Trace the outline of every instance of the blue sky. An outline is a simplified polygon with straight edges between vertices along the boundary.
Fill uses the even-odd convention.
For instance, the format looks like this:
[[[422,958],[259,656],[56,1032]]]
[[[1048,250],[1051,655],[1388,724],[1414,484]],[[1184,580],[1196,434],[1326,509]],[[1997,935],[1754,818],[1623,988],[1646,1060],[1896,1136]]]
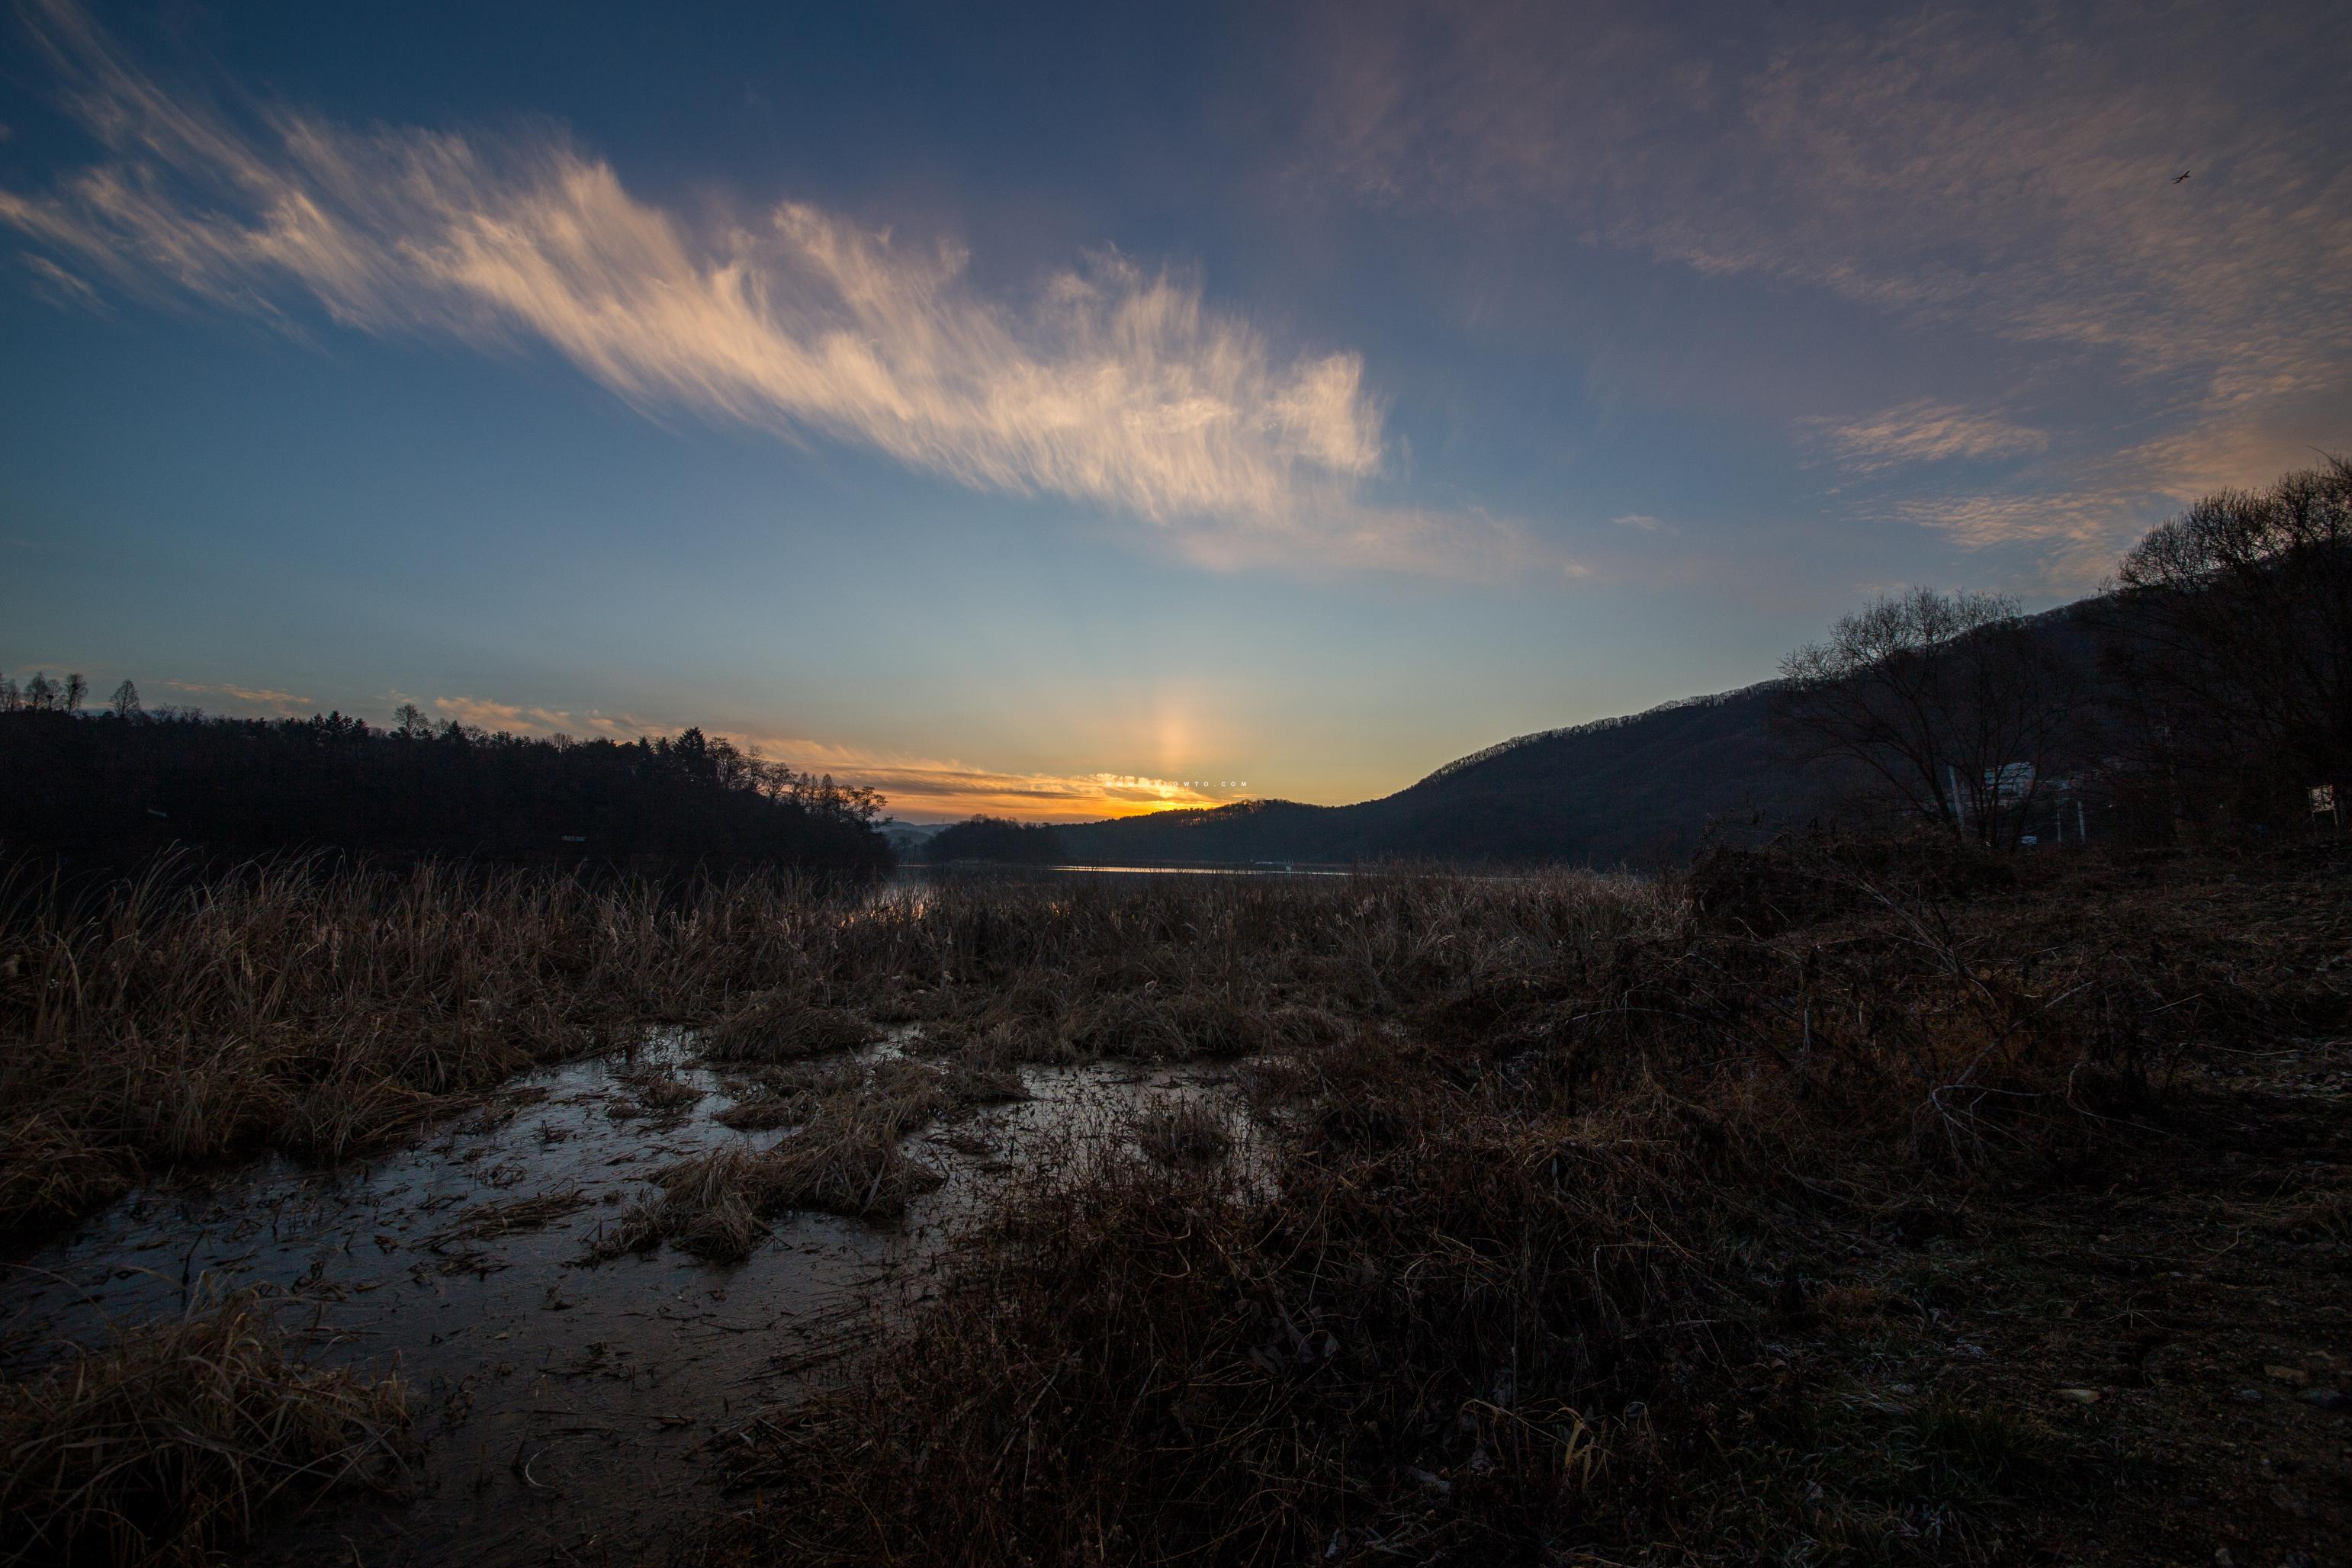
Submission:
[[[2038,605],[2089,591],[2136,534],[2195,496],[2352,447],[2352,137],[2338,109],[2351,45],[2321,7],[1022,7],[1011,21],[965,7],[549,7],[81,6],[34,0],[0,56],[0,669],[65,668],[222,712],[426,711],[526,732],[631,735],[702,723],[790,762],[878,785],[914,817],[985,809],[1064,818],[1248,795],[1357,800],[1499,738],[1765,678],[1782,651],[1871,592],[1909,582],[2005,589]]]

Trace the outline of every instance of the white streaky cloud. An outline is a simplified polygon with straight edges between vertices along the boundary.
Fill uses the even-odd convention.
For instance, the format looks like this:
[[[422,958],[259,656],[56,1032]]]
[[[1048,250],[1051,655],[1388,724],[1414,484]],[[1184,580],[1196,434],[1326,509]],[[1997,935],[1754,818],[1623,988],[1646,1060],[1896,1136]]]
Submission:
[[[317,711],[312,699],[283,689],[250,687],[233,683],[196,683],[172,679],[165,682],[167,689],[185,693],[227,699],[233,702],[267,710],[276,717],[301,717]]]
[[[505,703],[469,696],[435,697],[432,700],[433,710],[444,718],[471,727],[521,735],[552,734],[566,731],[576,725],[570,711]],[[593,729],[598,723],[593,716],[583,722]]]
[[[2315,440],[2299,439],[2294,424],[2203,422],[2083,465],[2056,483],[1985,492],[1916,495],[1892,503],[1895,520],[1936,531],[1970,550],[2021,545],[2032,549],[2043,563],[2047,585],[2074,591],[2093,590],[2112,573],[2117,555],[2158,518],[2178,511],[2198,498],[2226,489],[2255,488],[2289,470],[2316,464],[2321,449]]]
[[[36,279],[37,287],[64,303],[102,312],[107,308],[103,300],[88,282],[65,269],[45,256],[28,252],[19,258]]]
[[[481,136],[404,129],[350,130],[289,109],[268,110],[249,126],[190,97],[168,92],[134,67],[67,0],[45,0],[35,16],[77,113],[106,149],[101,161],[38,195],[0,191],[0,218],[54,256],[43,276],[94,279],[148,299],[189,299],[299,331],[310,310],[366,333],[442,332],[476,343],[540,340],[634,405],[687,409],[796,437],[817,432],[980,490],[1055,497],[1144,520],[1187,554],[1212,564],[1331,563],[1478,575],[1520,563],[1537,548],[1510,524],[1372,503],[1362,492],[1382,474],[1383,415],[1352,352],[1283,353],[1238,314],[1210,306],[1198,279],[1106,250],[1084,258],[1017,301],[982,297],[953,247],[915,247],[804,203],[785,202],[756,220],[695,225],[632,195],[612,167],[555,132]]]
[[[1612,525],[1643,532],[1672,531],[1668,524],[1656,516],[1644,513],[1626,513],[1611,519]]]
[[[1859,475],[1873,475],[1916,464],[1958,459],[1980,461],[2024,457],[2046,451],[2050,440],[2044,432],[2019,425],[1999,415],[1921,397],[1853,421],[1811,420],[1802,423],[1843,468]]]

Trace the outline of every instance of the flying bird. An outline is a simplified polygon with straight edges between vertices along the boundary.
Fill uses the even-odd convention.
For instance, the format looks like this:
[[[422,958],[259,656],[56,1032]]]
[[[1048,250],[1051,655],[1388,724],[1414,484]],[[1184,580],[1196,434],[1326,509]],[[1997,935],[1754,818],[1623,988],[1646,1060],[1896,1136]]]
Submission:
[[[2189,178],[2192,171],[2184,171],[2174,177],[2171,183],[2178,184],[2184,182]]]

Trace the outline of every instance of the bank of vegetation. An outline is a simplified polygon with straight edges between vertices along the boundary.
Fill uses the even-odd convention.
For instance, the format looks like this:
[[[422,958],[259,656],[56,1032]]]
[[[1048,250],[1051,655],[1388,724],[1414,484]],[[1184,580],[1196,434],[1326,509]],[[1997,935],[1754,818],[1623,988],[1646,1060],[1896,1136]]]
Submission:
[[[1238,1058],[1255,1137],[1243,1148],[1202,1139],[1178,1158],[1147,1128],[1039,1162],[965,1237],[937,1295],[810,1398],[752,1422],[730,1454],[738,1497],[719,1555],[740,1563],[1601,1562],[2206,1560],[2218,1543],[2304,1551],[2328,1538],[2336,1418],[2263,1368],[2329,1390],[2329,1348],[2345,1332],[2352,1156],[2341,1110],[2352,1003],[2352,914],[2339,858],[1982,863],[1972,851],[1823,841],[1712,856],[1685,878],[1648,884],[1360,879],[1267,892],[1195,879],[1166,893],[1007,896],[982,927],[1003,944],[969,1002],[926,991],[938,1050],[1055,1058],[1090,1049]],[[1123,933],[1095,957],[1072,923]],[[2270,1495],[2292,1466],[2294,1514]]]

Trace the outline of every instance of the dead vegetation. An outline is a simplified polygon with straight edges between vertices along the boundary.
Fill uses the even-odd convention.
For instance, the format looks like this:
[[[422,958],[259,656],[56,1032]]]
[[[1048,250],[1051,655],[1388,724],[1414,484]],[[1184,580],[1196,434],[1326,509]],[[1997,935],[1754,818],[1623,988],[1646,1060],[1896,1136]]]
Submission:
[[[674,1165],[595,1245],[599,1258],[668,1243],[714,1261],[745,1258],[789,1208],[889,1218],[940,1178],[904,1149],[908,1135],[1022,1090],[1024,1064],[1227,1060],[1242,1093],[1234,1111],[1173,1098],[1069,1157],[1025,1165],[955,1252],[932,1300],[890,1324],[874,1356],[731,1447],[742,1502],[713,1549],[751,1562],[1753,1561],[1762,1541],[1789,1560],[1994,1560],[2163,1518],[2165,1459],[2142,1457],[2093,1376],[2053,1362],[2003,1383],[1952,1347],[1995,1336],[1969,1315],[2031,1276],[2052,1299],[2088,1288],[2003,1254],[2026,1215],[2068,1215],[2047,1256],[2086,1268],[2129,1172],[2203,1172],[2233,1065],[2340,1039],[2352,1017],[2352,920],[2333,858],[2204,864],[2161,858],[1982,862],[1962,853],[1817,844],[1705,859],[1687,879],[1386,877],[1007,884],[951,879],[905,896],[845,900],[750,883],[647,906],[633,925],[624,894],[509,883],[500,896],[569,912],[462,977],[421,981],[382,956],[322,1002],[315,954],[379,943],[374,924],[425,895],[409,881],[255,884],[278,900],[344,900],[301,946],[208,905],[9,932],[18,952],[53,942],[47,992],[7,981],[8,1087],[57,1157],[6,1169],[28,1212],[66,1213],[183,1146],[120,1111],[125,1084],[194,1074],[192,1129],[243,1121],[245,1143],[297,1141],[283,1110],[323,1090],[349,1096],[345,1146],[523,1063],[664,1016],[697,1022],[738,1103],[719,1120],[763,1137]],[[2314,1160],[2267,1173],[2262,1212],[2199,1255],[2339,1256],[2347,1182]],[[127,983],[148,965],[212,997],[220,1039],[270,1038],[276,1054],[193,1053],[160,991]],[[868,1017],[913,1026],[897,1044],[839,1060],[875,1038]],[[369,1009],[421,998],[404,1033]],[[248,954],[285,973],[247,985]],[[173,924],[220,925],[202,949]]]
[[[253,1297],[240,1295],[194,1308],[180,1319],[125,1332],[101,1350],[79,1352],[41,1377],[0,1387],[0,1561],[17,1563],[196,1563],[214,1561],[215,1549],[245,1542],[264,1514],[285,1500],[346,1483],[394,1489],[403,1482],[408,1415],[402,1384],[303,1365]]]
[[[437,1231],[426,1240],[436,1247],[451,1243],[492,1239],[519,1232],[540,1229],[584,1208],[590,1202],[577,1185],[543,1193],[531,1197],[473,1205],[463,1212],[455,1223]]]
[[[832,1387],[747,1427],[721,1555],[806,1562],[1754,1561],[1759,1542],[1778,1559],[2003,1561],[2027,1545],[2133,1562],[2181,1497],[2221,1489],[2162,1456],[2194,1416],[2174,1405],[2127,1430],[2084,1373],[2025,1348],[1997,1379],[1972,1341],[2003,1321],[2006,1217],[2072,1204],[2091,1230],[2116,1224],[2111,1184],[2170,1150],[2193,1171],[2216,1063],[2267,1042],[2340,1035],[2352,1014],[2351,918],[2333,861],[2232,868],[2124,861],[2028,868],[1961,892],[1883,857],[1825,847],[1702,865],[1683,907],[1654,895],[1490,898],[1468,885],[1349,884],[1317,951],[1259,966],[1259,1018],[1287,1004],[1333,1021],[1244,1074],[1268,1169],[1247,1173],[1193,1115],[1145,1116],[1133,1154],[1110,1146],[1031,1170],[967,1237],[938,1294]],[[1065,1045],[1109,1015],[1129,1023],[1164,1011],[1131,987],[1115,1011],[1015,971],[992,1008]],[[2340,1199],[2291,1194],[2284,1246],[2327,1247]],[[1875,1371],[1893,1356],[1925,1368],[1916,1385]],[[1801,910],[1759,912],[1758,887]],[[1134,968],[1156,970],[1164,951],[1139,944]],[[2326,1276],[2288,1286],[2326,1300]]]
[[[809,1209],[866,1218],[895,1218],[912,1198],[940,1184],[941,1175],[899,1148],[909,1123],[849,1095],[820,1101],[810,1110],[803,1129],[765,1152],[735,1145],[678,1163],[655,1177],[655,1194],[634,1207],[592,1244],[587,1260],[598,1263],[668,1242],[709,1262],[735,1262],[749,1257],[775,1217],[788,1209]]]
[[[879,1033],[865,1019],[843,1008],[811,1005],[804,994],[776,989],[751,995],[701,1030],[699,1039],[703,1054],[710,1060],[723,1062],[778,1062],[843,1053],[872,1042]]]
[[[1132,1118],[1133,1132],[1139,1148],[1149,1157],[1169,1166],[1219,1160],[1231,1150],[1234,1141],[1227,1117],[1214,1106],[1190,1100],[1151,1105]]]
[[[168,860],[143,877],[68,900],[22,872],[0,881],[0,1230],[35,1231],[68,1221],[136,1183],[268,1148],[333,1162],[386,1145],[537,1064],[630,1045],[654,1022],[692,1023],[708,1058],[749,1068],[821,1058],[874,1040],[873,1016],[922,1024],[973,1070],[965,1092],[1010,1096],[1016,1063],[1237,1057],[1332,1037],[1341,1011],[1382,1005],[1383,966],[1408,947],[1475,936],[1481,948],[1540,944],[1556,910],[1594,899],[1626,921],[1671,921],[1675,901],[1632,884],[1570,873],[1525,883],[1221,881],[1204,888],[1025,887],[955,879],[907,898],[828,892],[786,878],[739,878],[680,889],[432,865],[384,873],[322,860],[285,859],[199,879]]]

